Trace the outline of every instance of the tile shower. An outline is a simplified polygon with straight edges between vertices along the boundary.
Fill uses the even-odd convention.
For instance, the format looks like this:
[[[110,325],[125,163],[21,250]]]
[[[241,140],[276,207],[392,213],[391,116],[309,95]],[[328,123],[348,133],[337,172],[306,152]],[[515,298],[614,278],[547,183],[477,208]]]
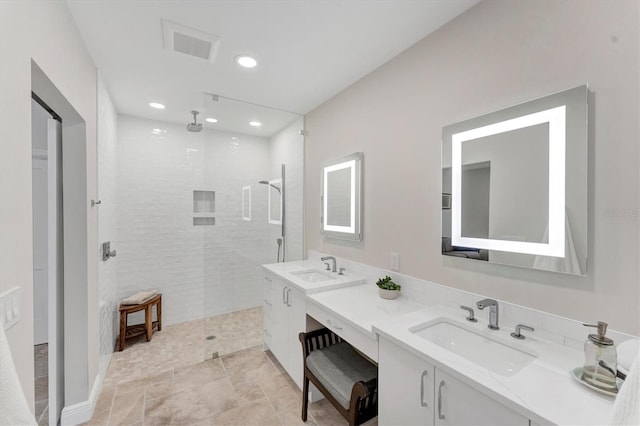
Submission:
[[[227,133],[206,129],[200,133],[187,132],[183,125],[166,123],[118,115],[117,168],[118,189],[117,204],[117,245],[117,288],[118,300],[137,291],[154,288],[163,293],[163,320],[168,325],[201,319],[257,307],[262,303],[260,264],[275,262],[277,251],[276,239],[280,234],[280,226],[267,223],[268,189],[258,181],[278,178],[281,164],[286,164],[287,260],[302,259],[302,186],[303,137],[298,134],[303,125],[301,118],[270,138]],[[242,187],[251,187],[251,220],[242,220]],[[214,329],[205,331],[205,335],[216,335]]]

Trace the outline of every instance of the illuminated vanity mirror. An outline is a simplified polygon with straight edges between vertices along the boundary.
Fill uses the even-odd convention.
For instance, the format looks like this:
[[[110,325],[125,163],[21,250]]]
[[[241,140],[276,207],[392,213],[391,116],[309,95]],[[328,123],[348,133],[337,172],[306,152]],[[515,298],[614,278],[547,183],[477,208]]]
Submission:
[[[324,163],[322,169],[322,224],[321,233],[327,237],[359,241],[362,237],[361,226],[361,173],[363,154],[358,152],[354,154]]]
[[[442,182],[442,255],[578,275],[586,275],[587,236],[587,85],[578,87],[448,126],[443,129]]]

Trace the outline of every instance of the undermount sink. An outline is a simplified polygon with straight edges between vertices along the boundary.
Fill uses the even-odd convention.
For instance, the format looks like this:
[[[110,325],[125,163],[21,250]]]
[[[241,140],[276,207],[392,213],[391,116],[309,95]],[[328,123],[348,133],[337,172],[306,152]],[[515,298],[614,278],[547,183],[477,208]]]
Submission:
[[[312,283],[322,282],[331,280],[335,280],[335,278],[327,273],[317,269],[313,269],[309,270],[304,270],[291,272],[291,274],[304,281]]]
[[[439,319],[410,328],[410,332],[495,373],[505,376],[512,376],[536,359],[536,356],[465,328],[443,319]]]

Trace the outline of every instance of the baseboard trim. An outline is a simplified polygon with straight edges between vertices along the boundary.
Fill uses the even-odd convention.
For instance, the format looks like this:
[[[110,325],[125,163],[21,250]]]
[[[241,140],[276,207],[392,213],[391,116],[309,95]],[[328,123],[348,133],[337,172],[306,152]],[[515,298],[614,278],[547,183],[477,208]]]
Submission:
[[[95,380],[88,400],[77,403],[69,406],[65,406],[62,410],[60,421],[61,426],[71,426],[80,424],[89,421],[92,417],[95,406],[102,387],[103,379],[103,375],[98,374]]]

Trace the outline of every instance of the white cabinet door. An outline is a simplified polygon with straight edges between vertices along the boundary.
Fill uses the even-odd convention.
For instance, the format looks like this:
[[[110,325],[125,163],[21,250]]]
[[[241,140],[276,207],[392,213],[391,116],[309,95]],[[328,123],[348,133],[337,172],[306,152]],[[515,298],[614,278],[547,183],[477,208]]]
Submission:
[[[378,377],[378,390],[379,394],[378,419],[379,425],[433,425],[434,405],[434,367],[425,361],[398,346],[381,336],[379,342]]]
[[[302,388],[303,368],[302,346],[298,336],[300,332],[306,331],[306,317],[305,298],[303,293],[290,287],[287,291],[286,298],[288,309],[288,323],[289,327],[288,334],[288,343],[289,343],[287,371],[299,388]]]
[[[283,281],[273,276],[269,277],[273,280],[272,288],[271,307],[271,318],[272,324],[271,335],[271,344],[270,349],[274,355],[286,370],[288,362],[288,308],[285,301],[285,293],[288,288]]]
[[[475,389],[446,373],[436,369],[435,378],[435,425],[455,425],[460,426],[469,425],[480,426],[484,425],[491,426],[513,426],[518,425],[529,426],[529,420],[521,415],[490,398]]]
[[[290,376],[301,389],[302,385],[303,369],[302,347],[298,337],[299,333],[306,330],[306,311],[304,294],[286,281],[272,274],[264,272],[265,293],[264,308],[265,331],[264,342]]]

